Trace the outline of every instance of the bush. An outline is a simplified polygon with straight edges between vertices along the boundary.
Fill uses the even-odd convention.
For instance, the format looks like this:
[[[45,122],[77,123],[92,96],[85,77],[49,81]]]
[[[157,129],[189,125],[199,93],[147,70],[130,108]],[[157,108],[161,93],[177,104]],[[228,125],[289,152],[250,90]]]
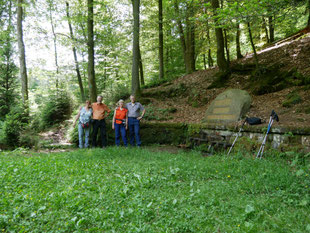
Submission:
[[[43,105],[40,112],[41,112],[41,116],[40,129],[42,130],[55,125],[56,124],[62,122],[70,117],[72,110],[72,101],[68,94],[69,93],[67,93],[63,91],[58,91],[57,94],[51,94],[49,95],[47,100]]]
[[[29,119],[23,107],[19,106],[12,108],[10,112],[7,114],[4,122],[2,128],[2,132],[3,142],[9,147],[15,147],[20,145],[19,139],[22,132],[26,127]]]

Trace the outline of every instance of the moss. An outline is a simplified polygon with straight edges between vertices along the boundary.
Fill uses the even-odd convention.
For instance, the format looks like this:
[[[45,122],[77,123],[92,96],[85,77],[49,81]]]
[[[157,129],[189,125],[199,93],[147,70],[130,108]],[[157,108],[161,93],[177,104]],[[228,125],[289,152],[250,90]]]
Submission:
[[[208,87],[208,89],[216,88],[220,88],[225,87],[227,82],[229,79],[231,75],[231,74],[230,70],[229,72],[219,72],[215,75],[215,79],[214,80]]]
[[[279,91],[292,86],[300,86],[307,85],[308,81],[308,78],[303,76],[302,74],[298,72],[296,68],[289,71],[280,71],[283,66],[282,64],[278,64],[268,67],[263,66],[258,70],[254,70],[250,78],[250,82],[248,86],[252,93],[256,95],[261,95],[265,94]]]
[[[242,64],[236,63],[231,66],[231,72],[234,73],[244,75],[250,74],[255,70],[256,66],[255,64]]]
[[[285,100],[282,104],[283,107],[291,107],[297,104],[302,102],[302,100],[299,94],[295,91],[294,91],[287,95],[287,96]]]

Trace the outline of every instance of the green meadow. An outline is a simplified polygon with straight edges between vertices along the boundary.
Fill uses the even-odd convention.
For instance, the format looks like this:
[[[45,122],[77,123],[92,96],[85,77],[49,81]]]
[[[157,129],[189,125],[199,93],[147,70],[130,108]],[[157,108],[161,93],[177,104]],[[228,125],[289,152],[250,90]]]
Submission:
[[[309,166],[289,163],[285,160],[273,157],[259,160],[237,154],[228,157],[223,155],[204,157],[195,152],[182,152],[175,154],[164,152],[156,152],[145,149],[127,149],[111,147],[105,150],[98,149],[46,154],[38,153],[1,152],[0,159],[0,231],[5,232],[295,232],[310,232],[310,191]]]

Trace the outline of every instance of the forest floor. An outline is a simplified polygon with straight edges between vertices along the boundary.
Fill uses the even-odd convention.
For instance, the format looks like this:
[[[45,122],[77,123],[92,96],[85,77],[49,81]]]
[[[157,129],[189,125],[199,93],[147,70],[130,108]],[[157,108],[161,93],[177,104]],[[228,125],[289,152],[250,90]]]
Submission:
[[[275,110],[280,118],[280,122],[276,125],[283,126],[302,127],[310,122],[310,95],[309,86],[292,86],[290,85],[282,90],[261,95],[256,95],[251,92],[251,72],[233,72],[229,79],[223,87],[207,89],[215,79],[218,69],[216,68],[211,68],[206,70],[200,70],[193,73],[176,79],[168,83],[155,87],[143,90],[143,99],[147,99],[148,104],[147,108],[157,116],[147,119],[153,121],[200,123],[204,119],[206,110],[217,95],[230,88],[236,88],[246,90],[249,92],[252,98],[252,104],[248,116],[253,117],[259,117],[268,122],[269,117],[271,110]],[[260,63],[265,67],[279,66],[281,72],[289,72],[294,70],[304,77],[310,80],[310,32],[298,38],[293,38],[280,41],[258,52],[258,56]],[[300,103],[284,108],[283,103],[287,98],[288,94],[295,92],[301,97]],[[254,63],[254,59],[252,54],[247,54],[243,59],[237,60],[232,62],[232,66],[240,65],[245,67]]]

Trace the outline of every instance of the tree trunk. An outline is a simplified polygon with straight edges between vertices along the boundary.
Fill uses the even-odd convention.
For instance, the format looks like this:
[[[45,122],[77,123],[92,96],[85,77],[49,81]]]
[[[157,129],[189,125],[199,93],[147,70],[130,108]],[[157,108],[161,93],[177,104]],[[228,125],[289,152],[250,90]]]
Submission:
[[[230,64],[230,54],[228,44],[228,40],[227,31],[228,30],[224,29],[225,43],[226,57],[227,63]]]
[[[243,56],[241,52],[240,39],[240,25],[238,22],[237,26],[236,39],[236,45],[237,59],[239,59],[243,58]]]
[[[17,13],[17,36],[18,42],[19,56],[20,70],[20,74],[22,90],[22,98],[24,106],[28,109],[28,83],[27,70],[26,63],[25,48],[23,40],[23,27],[22,23],[23,19],[23,0],[18,0]]]
[[[210,32],[209,23],[207,20],[206,24],[207,28],[207,40],[209,49],[208,50],[208,66],[209,68],[213,66],[213,61],[211,53],[211,43]]]
[[[190,67],[189,72],[190,73],[194,72],[196,69],[196,55],[195,34],[195,25],[191,22],[189,22],[189,26],[190,34],[189,44],[188,48],[190,49],[189,54],[189,63]],[[193,15],[192,13],[191,15]]]
[[[94,54],[94,33],[93,28],[94,24],[93,17],[94,17],[93,12],[93,0],[88,0],[88,16],[87,21],[88,41],[88,79],[89,89],[90,101],[95,102],[97,98],[97,90],[95,78],[95,73]]]
[[[229,66],[225,58],[224,45],[224,40],[222,28],[219,27],[215,27],[215,31],[217,43],[217,63],[220,71],[225,72],[226,72],[229,70]],[[214,11],[214,15],[218,14],[216,12],[219,7],[219,1],[217,0],[211,0],[212,7]],[[216,25],[218,25],[217,20],[215,22]]]
[[[56,69],[56,88],[58,91],[59,82],[58,78],[59,74],[58,55],[57,50],[57,36],[55,32],[55,27],[53,19],[52,10],[52,2],[49,2],[49,6],[50,20],[52,32],[53,37],[54,51],[54,57]]]
[[[255,45],[253,39],[251,29],[250,22],[247,23],[248,29],[249,37],[251,45],[254,55],[254,56],[256,67],[257,70],[259,67],[259,62],[258,57],[256,51]]]
[[[72,48],[75,64],[75,68],[77,75],[78,82],[80,90],[82,101],[85,102],[85,95],[82,80],[79,67],[79,63],[77,57],[76,47],[73,45]],[[68,23],[69,26],[70,36],[73,44],[76,41],[75,40],[71,23],[71,20],[69,12],[70,12],[69,7],[69,2],[66,2],[66,11]]]
[[[144,86],[145,84],[144,77],[143,64],[141,54],[140,45],[139,47],[139,78],[141,83],[140,86]]]
[[[268,31],[267,25],[264,17],[262,17],[263,25],[263,27],[265,31],[267,43],[271,43],[270,42]]]
[[[203,54],[203,59],[204,69],[206,70],[207,69],[206,56],[207,55]]]
[[[213,61],[211,54],[211,49],[209,49],[208,54],[208,63],[209,69],[211,66],[212,68],[214,64]]]
[[[159,17],[159,21],[158,26],[159,24],[159,79],[163,79],[164,77],[164,53],[163,36],[163,11],[162,0],[158,0]],[[142,84],[142,79],[141,82]]]
[[[177,18],[177,25],[180,37],[180,40],[183,53],[183,58],[186,71],[188,73],[189,70],[188,69],[187,61],[188,61],[187,57],[189,56],[187,54],[188,50],[187,45],[185,40],[185,36],[183,26],[180,17],[179,12],[179,8],[177,0],[174,0],[174,5],[175,11]]]
[[[132,94],[139,96],[141,95],[139,79],[139,42],[140,22],[140,18],[139,20],[140,14],[140,0],[132,0],[133,10],[133,16],[134,20],[133,29],[133,53],[132,72]]]
[[[307,5],[308,9],[308,16],[307,27],[310,27],[310,0],[308,0],[308,7]]]
[[[268,18],[269,29],[270,43],[274,42],[274,23],[273,18],[274,17],[270,16]]]

